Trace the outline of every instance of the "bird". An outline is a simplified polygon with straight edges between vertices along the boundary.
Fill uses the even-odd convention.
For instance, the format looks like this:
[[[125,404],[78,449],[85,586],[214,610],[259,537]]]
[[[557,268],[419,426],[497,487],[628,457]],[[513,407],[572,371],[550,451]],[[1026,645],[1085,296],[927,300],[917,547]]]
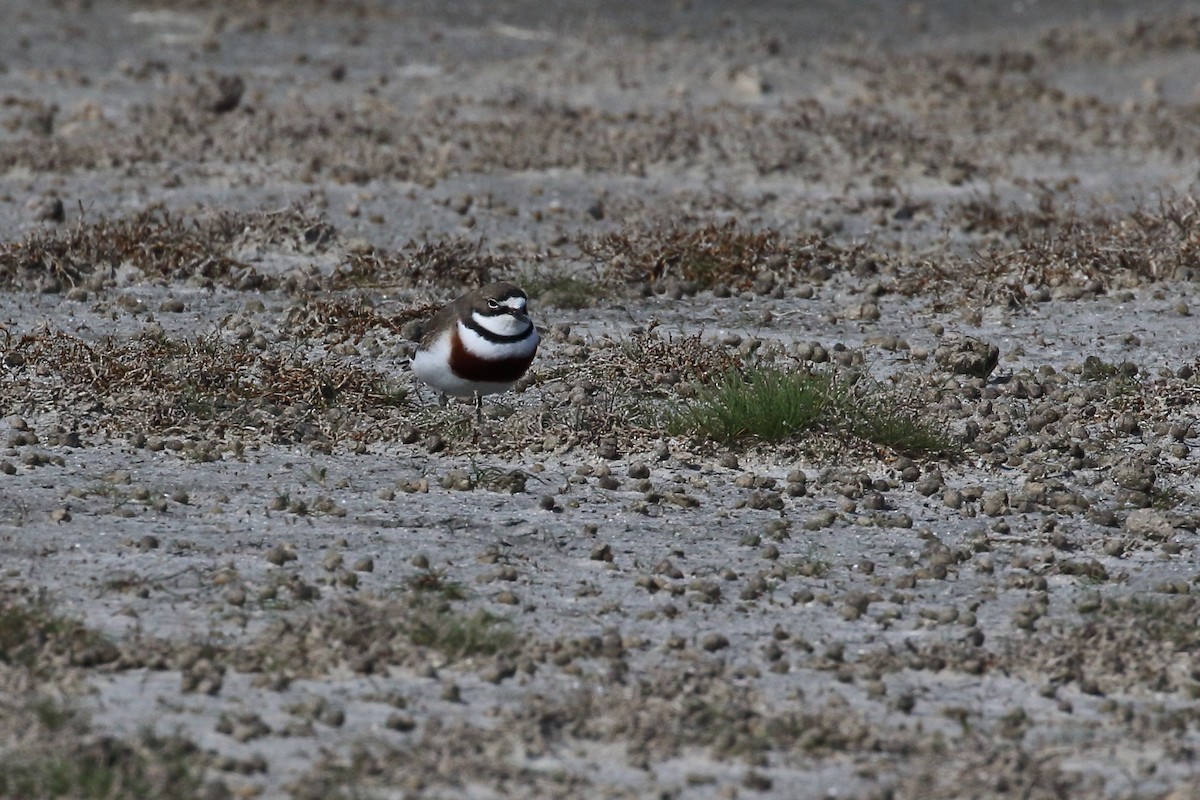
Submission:
[[[528,296],[519,286],[508,282],[494,282],[465,293],[436,312],[424,326],[417,350],[411,359],[412,372],[422,381],[447,395],[466,397],[474,396],[477,422],[482,421],[482,396],[507,391],[525,374],[535,357],[539,342],[539,335],[527,311]]]

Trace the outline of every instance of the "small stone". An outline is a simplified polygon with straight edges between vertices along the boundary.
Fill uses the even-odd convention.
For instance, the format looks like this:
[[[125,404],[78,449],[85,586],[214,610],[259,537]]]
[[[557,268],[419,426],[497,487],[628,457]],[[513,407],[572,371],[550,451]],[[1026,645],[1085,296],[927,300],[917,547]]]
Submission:
[[[417,725],[416,721],[410,715],[398,713],[392,713],[387,719],[385,725],[389,729],[401,732],[408,732],[414,730]]]
[[[992,491],[984,495],[982,507],[983,513],[989,516],[1000,516],[1006,514],[1009,510],[1008,503],[1009,501],[1007,493],[1000,491]]]
[[[728,647],[730,643],[727,637],[719,633],[709,633],[703,637],[700,644],[705,651],[714,652]]]
[[[374,572],[374,562],[372,557],[365,556],[356,560],[351,568],[357,572]]]
[[[613,561],[613,555],[611,547],[608,543],[602,543],[593,547],[589,557],[591,560],[609,562]]]
[[[1111,474],[1112,480],[1120,487],[1134,492],[1148,493],[1152,490],[1157,477],[1153,467],[1137,458],[1122,462],[1113,468]]]
[[[742,781],[742,786],[749,790],[762,792],[769,791],[773,786],[773,782],[771,778],[755,770],[751,770],[747,772]]]
[[[1174,535],[1174,527],[1166,516],[1158,511],[1144,508],[1132,511],[1127,515],[1124,527],[1128,533],[1162,542]]]
[[[973,337],[969,337],[956,334],[948,334],[942,339],[934,353],[935,362],[944,369],[952,373],[981,378],[987,378],[999,363],[999,349],[994,345]]]
[[[636,479],[645,479],[650,477],[651,472],[649,467],[643,462],[639,462],[630,466],[628,473],[628,477]]]
[[[218,75],[214,73],[210,73],[205,76],[193,95],[193,101],[199,109],[212,113],[221,114],[230,112],[237,108],[240,103],[246,87],[243,79],[237,75]]]
[[[272,564],[279,566],[291,561],[297,560],[298,556],[293,550],[281,544],[273,547],[265,554],[266,560]]]
[[[510,662],[505,660],[501,660],[488,665],[481,670],[479,674],[480,679],[488,683],[495,684],[499,684],[516,674],[516,666]]]
[[[26,204],[26,208],[32,220],[59,223],[65,221],[65,206],[61,198],[52,196],[31,198]]]

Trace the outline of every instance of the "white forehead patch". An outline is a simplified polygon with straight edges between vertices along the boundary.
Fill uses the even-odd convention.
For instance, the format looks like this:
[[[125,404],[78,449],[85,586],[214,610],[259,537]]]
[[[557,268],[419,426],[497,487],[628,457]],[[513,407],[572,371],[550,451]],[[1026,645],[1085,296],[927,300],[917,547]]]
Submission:
[[[516,296],[505,298],[505,299],[499,302],[500,305],[517,312],[523,312],[526,307],[526,300],[524,297]]]

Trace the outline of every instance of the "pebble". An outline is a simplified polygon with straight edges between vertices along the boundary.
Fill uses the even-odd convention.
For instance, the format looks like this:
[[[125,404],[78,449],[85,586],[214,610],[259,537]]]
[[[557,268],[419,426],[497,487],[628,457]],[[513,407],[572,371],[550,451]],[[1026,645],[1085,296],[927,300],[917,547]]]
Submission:
[[[297,560],[298,557],[294,550],[284,545],[280,544],[271,548],[264,556],[269,563],[280,566],[288,562]]]
[[[62,223],[65,219],[65,204],[60,197],[48,195],[30,198],[26,203],[26,210],[32,221]]]
[[[608,543],[600,543],[593,547],[589,556],[590,560],[608,562],[613,562],[613,553],[611,547]]]
[[[957,334],[946,334],[934,351],[934,359],[939,366],[952,373],[981,378],[988,377],[998,364],[1000,352],[997,346],[973,337],[968,337]]]
[[[1008,513],[1009,509],[1008,505],[1009,499],[1007,493],[1003,491],[992,491],[984,495],[982,506],[983,513],[989,516],[1000,516]]]
[[[408,732],[414,730],[417,726],[415,719],[408,714],[396,713],[389,715],[385,723],[386,727],[389,729],[401,732]]]
[[[639,462],[630,466],[628,472],[628,477],[636,479],[646,479],[650,477],[651,472],[649,466],[643,462]]]
[[[1162,513],[1155,510],[1142,508],[1132,511],[1125,517],[1124,528],[1128,533],[1141,537],[1156,540],[1165,540],[1174,535],[1174,527],[1168,518]]]

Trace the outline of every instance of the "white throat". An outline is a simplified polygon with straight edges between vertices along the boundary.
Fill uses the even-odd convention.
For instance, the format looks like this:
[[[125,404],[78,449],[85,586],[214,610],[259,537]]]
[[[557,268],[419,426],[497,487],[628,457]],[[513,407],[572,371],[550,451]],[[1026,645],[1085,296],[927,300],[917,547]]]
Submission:
[[[539,341],[539,337],[535,327],[527,320],[522,322],[508,315],[503,315],[496,317],[487,317],[474,313],[474,321],[486,330],[499,336],[515,336],[524,334],[523,338],[510,342],[493,342],[480,335],[461,321],[457,322],[459,338],[464,348],[473,355],[487,359],[498,360],[530,357],[536,351]]]
[[[504,314],[493,316],[486,316],[474,310],[472,316],[474,323],[486,330],[498,336],[508,337],[521,334],[529,328],[530,324],[528,320],[520,320],[509,314]]]

